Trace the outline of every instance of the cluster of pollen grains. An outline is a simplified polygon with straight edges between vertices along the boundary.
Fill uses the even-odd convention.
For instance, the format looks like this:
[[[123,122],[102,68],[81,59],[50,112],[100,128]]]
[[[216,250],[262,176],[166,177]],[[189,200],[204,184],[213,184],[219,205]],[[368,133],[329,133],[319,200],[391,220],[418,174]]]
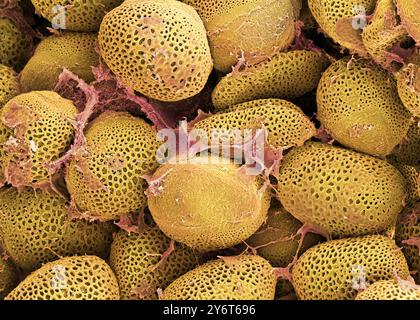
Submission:
[[[119,300],[120,296],[117,280],[111,269],[105,261],[95,256],[81,256],[79,257],[66,257],[46,264],[31,274],[20,283],[5,299],[8,300]]]
[[[237,257],[227,257],[227,260],[221,259],[211,261],[187,273],[176,280],[164,290],[163,297],[166,300],[273,300],[275,291],[276,281],[271,265],[264,259],[258,256],[251,256],[245,255]]]
[[[152,98],[163,101],[177,101],[189,98],[199,93],[205,85],[213,66],[205,28],[200,18],[193,8],[176,0],[160,1],[144,0],[146,1],[129,1],[108,13],[102,22],[99,34],[99,44],[101,55],[112,71],[130,87]]]
[[[393,279],[396,272],[400,278],[406,279],[410,274],[403,254],[398,248],[394,241],[384,236],[366,236],[329,241],[315,246],[304,253],[293,268],[292,273],[294,287],[299,298],[303,300],[351,300],[355,298],[359,290],[377,281]]]

